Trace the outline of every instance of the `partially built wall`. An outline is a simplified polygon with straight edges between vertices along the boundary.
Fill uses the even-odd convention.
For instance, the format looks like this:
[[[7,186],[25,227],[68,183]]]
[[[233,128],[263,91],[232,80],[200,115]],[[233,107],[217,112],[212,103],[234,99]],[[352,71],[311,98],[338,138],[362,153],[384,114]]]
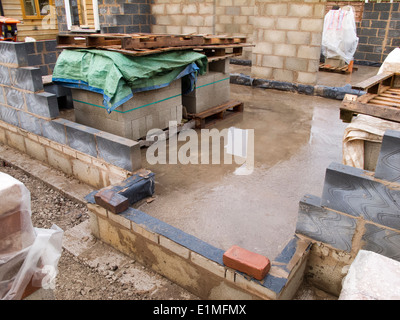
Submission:
[[[94,187],[103,187],[124,180],[133,172],[141,168],[140,146],[137,142],[61,118],[56,94],[46,91],[43,83],[41,67],[30,67],[30,56],[32,43],[16,42],[0,42],[0,142],[14,148],[54,167]],[[36,42],[34,46],[39,46],[40,42]]]

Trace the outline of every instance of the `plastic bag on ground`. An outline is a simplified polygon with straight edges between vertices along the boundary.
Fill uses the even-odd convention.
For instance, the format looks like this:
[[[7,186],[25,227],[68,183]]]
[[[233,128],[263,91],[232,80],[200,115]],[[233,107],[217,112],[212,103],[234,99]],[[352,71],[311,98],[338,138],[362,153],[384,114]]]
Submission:
[[[0,172],[0,299],[7,300],[18,300],[22,298],[26,288],[30,283],[35,287],[41,287],[45,289],[54,288],[54,280],[57,273],[57,267],[58,261],[61,255],[63,231],[54,224],[51,229],[34,228],[32,224],[31,216],[30,193],[23,183],[8,175]]]

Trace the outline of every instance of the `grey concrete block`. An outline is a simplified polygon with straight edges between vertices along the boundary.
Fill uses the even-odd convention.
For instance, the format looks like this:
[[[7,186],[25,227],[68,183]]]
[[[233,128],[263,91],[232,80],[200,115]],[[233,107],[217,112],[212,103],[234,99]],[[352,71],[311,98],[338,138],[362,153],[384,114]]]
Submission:
[[[8,87],[4,87],[5,92],[6,94],[7,104],[12,107],[19,109],[24,109],[25,103],[24,92]]]
[[[14,42],[2,41],[0,44],[0,63],[6,64],[13,67],[24,67],[28,66],[28,61],[25,43],[23,42]]]
[[[47,92],[42,92],[38,93],[26,93],[25,98],[26,96],[26,102],[28,111],[43,117],[50,118],[52,119],[58,117],[59,113],[57,98],[55,94]]]
[[[89,127],[72,122],[68,121],[65,125],[67,137],[67,144],[72,148],[89,155],[95,157],[97,157],[96,143],[94,134],[100,133],[100,131]]]
[[[41,124],[43,120],[25,112],[21,111],[19,114],[20,120],[20,126],[21,128],[38,135],[42,135],[42,131]]]
[[[66,144],[66,135],[65,133],[64,124],[56,121],[50,120],[48,121],[43,121],[42,124],[42,130],[43,136],[49,139],[62,144]]]
[[[335,248],[351,252],[352,241],[356,228],[356,220],[350,217],[320,206],[321,200],[320,198],[312,195],[306,195],[300,200],[299,207],[298,218],[296,228],[296,233],[304,235],[308,237],[328,244]]]
[[[8,67],[0,65],[0,84],[9,85],[11,85],[10,72]]]
[[[75,89],[71,90],[74,103],[75,115],[76,122],[107,132],[127,138],[136,140],[145,136],[150,129],[163,129],[168,127],[168,121],[174,121],[181,122],[182,118],[182,113],[177,113],[176,109],[182,105],[181,98],[181,81],[174,81],[168,86],[160,89],[135,93],[133,97],[110,114],[109,115],[103,107],[103,98],[101,94]]]
[[[3,90],[3,88],[4,87],[0,86],[0,104],[6,104],[5,94]]]
[[[11,80],[12,84],[14,87],[34,92],[38,91],[43,90],[42,76],[39,68],[31,67],[24,67],[22,68],[10,68]]]
[[[14,109],[4,106],[0,105],[0,116],[2,120],[8,123],[19,127],[19,124],[18,111]]]
[[[321,205],[331,209],[346,213],[356,217],[362,217],[363,219],[396,229],[400,229],[400,190],[395,188],[391,188],[386,184],[374,179],[371,172],[348,166],[342,165],[337,163],[333,163],[327,168],[326,173]]]
[[[141,168],[141,162],[140,145],[135,141],[131,140],[105,132],[102,132],[96,135],[96,139],[98,151],[98,157],[101,158],[107,162],[119,167],[120,167],[129,171],[134,171]]]
[[[365,227],[365,231],[362,237],[362,249],[375,252],[398,261],[400,261],[400,233],[396,231],[375,225],[366,223]]]
[[[387,180],[387,181],[400,183],[400,131],[387,130],[384,134],[381,147],[375,171],[375,177],[379,179]]]
[[[199,113],[208,109],[219,105],[230,100],[230,79],[229,74],[226,74],[218,72],[212,72],[212,71],[208,73],[197,78],[196,87],[193,91],[187,94],[182,94],[182,103],[186,108],[188,113],[192,113],[194,114]]]
[[[215,61],[209,63],[208,66],[210,72],[217,72],[225,74],[229,74],[230,70],[229,72],[230,63],[228,58],[224,59]]]

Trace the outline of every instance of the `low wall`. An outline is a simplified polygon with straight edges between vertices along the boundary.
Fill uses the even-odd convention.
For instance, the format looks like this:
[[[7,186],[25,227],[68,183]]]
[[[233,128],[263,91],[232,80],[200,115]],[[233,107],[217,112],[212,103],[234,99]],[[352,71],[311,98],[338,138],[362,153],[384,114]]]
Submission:
[[[0,42],[0,119],[2,131],[1,142],[33,156],[95,187],[103,187],[117,180],[124,179],[128,174],[141,168],[140,146],[137,142],[60,118],[56,94],[44,92],[41,69],[29,66],[27,47],[27,43],[5,42]]]
[[[217,299],[232,300],[257,299],[276,300],[291,299],[296,292],[302,280],[310,246],[309,240],[302,240],[295,236],[271,263],[271,269],[265,278],[261,281],[256,280],[242,273],[227,267],[223,263],[222,259],[224,251],[138,210],[131,208],[117,215],[95,203],[93,195],[96,191],[86,197],[91,220],[91,231],[98,238],[125,254],[134,258],[142,264],[150,268],[203,299]]]
[[[306,276],[317,286],[338,296],[341,289],[341,281],[346,274],[347,267],[355,258],[359,250],[366,250],[375,252],[400,262],[400,212],[399,208],[400,196],[400,171],[398,165],[400,158],[400,132],[392,131],[387,131],[384,136],[375,172],[355,168],[339,164],[333,163],[327,168],[323,191],[321,197],[306,194],[300,202],[296,232],[300,237],[304,236],[312,240],[314,244],[310,254]]]

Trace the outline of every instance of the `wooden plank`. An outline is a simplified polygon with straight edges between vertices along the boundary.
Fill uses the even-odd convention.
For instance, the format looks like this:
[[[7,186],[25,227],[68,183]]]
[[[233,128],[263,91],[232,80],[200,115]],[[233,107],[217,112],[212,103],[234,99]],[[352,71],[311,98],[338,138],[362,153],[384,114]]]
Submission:
[[[369,103],[368,104],[362,103],[358,101],[349,101],[343,102],[339,109],[345,111],[350,111],[356,114],[364,114],[380,118],[391,121],[400,122],[400,108]]]
[[[376,75],[369,78],[357,84],[352,86],[353,89],[359,90],[366,91],[370,88],[374,86],[391,77],[393,77],[393,73],[384,73],[382,74]]]
[[[380,97],[378,96],[373,99],[369,101],[369,103],[383,105],[387,106],[400,107],[400,104],[398,100],[396,101],[392,101],[394,100],[383,97]]]

